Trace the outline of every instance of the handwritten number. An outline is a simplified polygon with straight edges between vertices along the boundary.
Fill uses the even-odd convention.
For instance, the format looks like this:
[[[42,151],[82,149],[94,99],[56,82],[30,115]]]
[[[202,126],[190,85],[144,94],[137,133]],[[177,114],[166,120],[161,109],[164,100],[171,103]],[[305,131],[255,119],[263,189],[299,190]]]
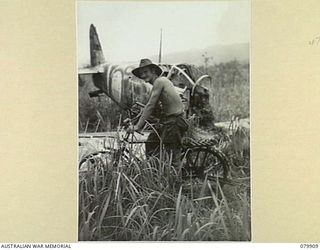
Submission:
[[[317,36],[315,37],[311,40],[309,41],[309,45],[313,46],[314,45],[319,45],[320,41],[320,36]]]

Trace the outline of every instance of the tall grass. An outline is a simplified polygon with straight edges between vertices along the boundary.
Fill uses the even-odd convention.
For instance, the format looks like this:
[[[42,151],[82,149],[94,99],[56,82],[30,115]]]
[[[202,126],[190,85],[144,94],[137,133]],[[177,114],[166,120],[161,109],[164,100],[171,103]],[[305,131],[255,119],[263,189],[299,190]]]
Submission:
[[[104,96],[93,98],[89,98],[89,92],[93,91],[98,89],[93,85],[92,77],[89,75],[87,76],[81,76],[81,79],[79,81],[78,95],[79,119],[78,129],[80,133],[87,132],[96,132],[109,131],[116,128],[120,116],[123,112],[111,99]]]
[[[120,241],[134,240],[147,241],[220,241],[228,240],[239,241],[249,241],[251,236],[250,221],[250,187],[248,182],[237,185],[227,185],[221,186],[218,182],[196,179],[190,179],[180,183],[178,173],[171,165],[170,158],[163,157],[162,161],[155,157],[139,161],[120,160],[115,166],[112,161],[97,160],[93,163],[87,162],[87,171],[81,172],[79,178],[79,240],[98,240],[103,241],[107,240]],[[242,174],[238,171],[234,171],[233,176]],[[109,157],[116,157],[110,153]]]
[[[204,66],[200,66],[199,69],[211,76],[212,82],[207,84],[210,94],[210,105],[214,115],[216,122],[225,121],[230,121],[234,115],[238,116],[241,118],[249,118],[250,114],[250,98],[249,67],[249,63],[241,63],[234,59],[233,61],[211,65]]]

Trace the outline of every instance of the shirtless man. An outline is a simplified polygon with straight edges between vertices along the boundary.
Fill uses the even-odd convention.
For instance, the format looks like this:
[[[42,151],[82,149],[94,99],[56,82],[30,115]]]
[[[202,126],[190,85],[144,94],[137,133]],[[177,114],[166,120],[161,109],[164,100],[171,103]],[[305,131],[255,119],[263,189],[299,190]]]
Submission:
[[[150,133],[146,143],[146,152],[147,156],[155,154],[159,151],[160,140],[157,134],[159,134],[164,145],[165,149],[168,153],[172,153],[172,163],[176,168],[179,165],[182,145],[182,138],[188,127],[187,121],[183,118],[184,112],[184,106],[181,99],[176,91],[172,82],[165,77],[161,77],[162,71],[158,65],[152,63],[149,59],[141,59],[140,66],[132,71],[133,74],[139,78],[149,83],[153,86],[149,100],[145,107],[139,120],[136,125],[129,127],[128,132],[141,130],[153,111],[159,101],[162,106],[162,117],[160,117],[160,121],[161,127],[155,132]]]

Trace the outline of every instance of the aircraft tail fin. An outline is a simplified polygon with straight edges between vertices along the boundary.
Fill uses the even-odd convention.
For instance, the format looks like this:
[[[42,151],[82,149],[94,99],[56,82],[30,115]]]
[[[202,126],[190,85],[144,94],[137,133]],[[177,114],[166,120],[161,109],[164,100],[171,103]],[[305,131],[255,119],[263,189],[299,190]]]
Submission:
[[[91,66],[96,66],[105,62],[105,60],[102,49],[97,32],[95,27],[92,23],[90,26],[90,49],[90,58]]]

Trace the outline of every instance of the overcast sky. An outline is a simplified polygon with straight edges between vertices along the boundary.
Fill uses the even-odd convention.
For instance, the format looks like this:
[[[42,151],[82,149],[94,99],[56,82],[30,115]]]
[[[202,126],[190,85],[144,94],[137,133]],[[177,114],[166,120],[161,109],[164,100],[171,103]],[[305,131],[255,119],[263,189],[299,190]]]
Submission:
[[[163,54],[167,53],[188,50],[194,48],[203,48],[214,45],[223,44],[241,43],[250,41],[250,5],[249,1],[243,1],[191,1],[177,2],[173,1],[151,2],[142,1],[138,2],[120,1],[86,1],[78,2],[77,13],[78,62],[80,66],[89,63],[89,25],[93,23],[96,27],[106,60],[109,62],[138,61],[142,58],[158,54],[159,50],[159,45],[160,29],[163,28]]]

